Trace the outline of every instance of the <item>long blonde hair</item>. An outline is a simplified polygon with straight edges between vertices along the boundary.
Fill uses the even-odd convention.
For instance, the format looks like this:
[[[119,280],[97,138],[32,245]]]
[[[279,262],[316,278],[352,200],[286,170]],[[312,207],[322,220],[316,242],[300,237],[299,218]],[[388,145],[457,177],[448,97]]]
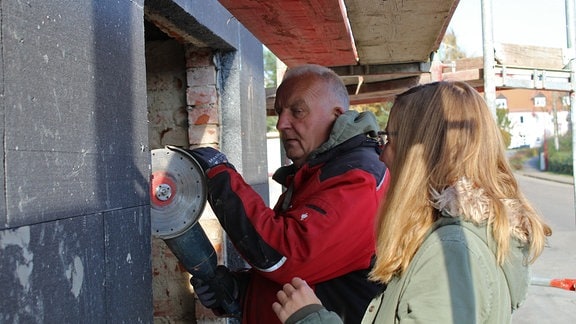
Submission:
[[[513,232],[530,247],[531,261],[541,253],[545,244],[545,237],[552,232],[521,193],[505,154],[505,150],[500,131],[482,96],[468,84],[461,82],[436,82],[414,87],[398,96],[392,108],[387,129],[393,138],[395,150],[390,188],[385,202],[380,210],[376,226],[377,244],[376,249],[377,261],[370,275],[373,280],[387,282],[395,275],[404,272],[423,241],[427,232],[439,216],[432,204],[431,192],[440,192],[453,185],[460,179],[466,179],[477,188],[481,188],[488,199],[488,222],[491,226],[493,236],[497,244],[497,259],[501,265],[509,251],[510,239]],[[513,229],[508,216],[510,206],[503,201],[514,201],[515,210],[520,211],[525,221]]]

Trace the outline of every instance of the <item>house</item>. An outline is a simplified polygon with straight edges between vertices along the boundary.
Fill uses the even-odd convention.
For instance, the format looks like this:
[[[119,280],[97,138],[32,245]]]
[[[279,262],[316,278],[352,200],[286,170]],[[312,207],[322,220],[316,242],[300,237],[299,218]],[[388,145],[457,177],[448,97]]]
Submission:
[[[496,94],[494,102],[495,108],[506,108],[508,112],[508,117],[511,122],[510,130],[512,136],[509,148],[526,147],[538,147],[542,145],[544,138],[551,136],[565,134],[571,126],[569,122],[571,79],[566,59],[568,55],[566,49],[514,44],[499,44],[494,44],[495,50],[494,75],[492,79],[495,85]],[[439,79],[464,81],[472,85],[480,92],[484,93],[484,62],[483,57],[473,57],[436,65],[441,72],[435,71]]]
[[[561,91],[551,91],[536,89],[510,89],[506,90],[501,90],[496,92],[496,108],[505,108],[508,112],[507,116],[510,121],[511,142],[509,148],[530,147],[540,147],[545,139],[553,136],[566,134],[569,130],[570,126],[570,110],[569,93]]]

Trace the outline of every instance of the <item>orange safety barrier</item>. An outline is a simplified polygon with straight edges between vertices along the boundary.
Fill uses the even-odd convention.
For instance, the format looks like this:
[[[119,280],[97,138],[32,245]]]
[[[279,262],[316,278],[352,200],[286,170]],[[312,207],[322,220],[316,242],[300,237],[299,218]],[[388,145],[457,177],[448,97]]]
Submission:
[[[572,291],[576,291],[576,279],[566,279],[568,278],[560,279],[555,279],[535,278],[531,278],[531,285],[544,286],[558,288]]]

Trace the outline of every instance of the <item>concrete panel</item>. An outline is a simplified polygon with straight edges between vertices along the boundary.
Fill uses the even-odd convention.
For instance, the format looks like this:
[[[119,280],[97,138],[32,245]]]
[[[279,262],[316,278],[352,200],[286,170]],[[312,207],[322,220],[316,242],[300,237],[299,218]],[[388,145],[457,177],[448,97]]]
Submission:
[[[239,24],[227,10],[216,0],[148,0],[146,3],[146,13],[147,19],[151,20],[168,34],[183,43],[189,43],[199,47],[209,47],[228,51],[239,47],[237,33]]]
[[[9,227],[89,214],[107,210],[148,204],[148,185],[149,161],[146,106],[143,16],[142,1],[33,1],[25,3],[7,2],[2,5],[2,31],[4,91],[2,107],[7,127],[4,135],[6,209],[0,226]]]
[[[263,75],[263,57],[261,44],[250,34],[240,33],[242,48],[237,52],[224,53],[221,57],[222,66],[219,79],[222,83],[221,89],[222,133],[222,149],[228,154],[231,161],[243,175],[246,181],[251,185],[264,184],[268,182],[266,135],[266,112],[265,93]],[[261,194],[267,196],[267,188]]]
[[[0,102],[1,154],[0,175],[3,183],[0,202],[0,323],[152,323],[149,200],[150,153],[148,149],[144,47],[143,0],[66,1],[62,0],[48,1],[33,0],[24,2],[4,1],[0,9],[1,87]]]
[[[240,78],[240,85],[243,131],[242,135],[244,152],[243,156],[247,181],[255,186],[264,185],[268,182],[267,157],[267,141],[266,106],[263,65],[263,49],[260,42],[248,33],[240,33],[242,47],[240,52],[243,57],[242,67],[243,71]],[[264,186],[259,194],[267,196],[268,187]]]
[[[0,231],[0,267],[2,271],[0,297],[0,323],[150,323],[152,316],[149,208],[136,208],[102,214],[79,217]]]
[[[4,93],[0,93],[0,143],[4,143],[5,126],[5,98]],[[0,186],[0,228],[4,228],[7,222],[6,219],[6,205],[4,191],[4,186]],[[5,89],[5,79],[4,64],[0,64],[0,89]],[[0,62],[4,62],[4,50],[0,50]],[[4,164],[0,162],[0,175],[4,175]],[[4,145],[0,145],[0,156],[4,156]],[[2,7],[0,4],[0,17],[3,17],[3,12]],[[2,45],[2,41],[0,41],[0,45]],[[3,39],[3,35],[0,35],[1,36]],[[0,33],[2,32],[0,28]]]
[[[6,168],[6,178],[7,224],[11,226],[17,226],[62,218],[91,214],[105,210],[127,208],[149,204],[148,191],[148,167],[147,160],[137,159],[130,155],[97,154],[91,153],[32,151],[8,151],[5,158]]]
[[[104,215],[104,233],[106,252],[105,268],[106,272],[106,320],[100,322],[113,323],[151,323],[153,314],[152,299],[151,245],[150,218],[150,210],[147,206],[123,210],[113,211]]]
[[[104,236],[102,215],[91,215],[84,217],[62,220],[0,231],[0,262],[2,289],[0,289],[0,322],[5,323],[101,323],[103,314],[106,314],[104,302],[105,298],[106,282],[104,276],[104,262],[105,254],[103,242]]]

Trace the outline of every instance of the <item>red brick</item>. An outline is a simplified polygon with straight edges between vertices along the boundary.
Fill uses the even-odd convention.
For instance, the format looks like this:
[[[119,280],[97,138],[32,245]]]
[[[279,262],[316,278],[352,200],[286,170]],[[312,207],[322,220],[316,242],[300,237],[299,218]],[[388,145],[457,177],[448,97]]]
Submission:
[[[187,75],[187,82],[189,87],[201,86],[212,85],[216,85],[216,72],[214,67],[211,66],[207,67],[200,67],[188,68],[186,73]]]
[[[209,107],[205,106],[203,107],[190,107],[188,110],[188,120],[190,125],[216,124],[218,124],[219,120],[218,109],[215,107]]]
[[[217,102],[217,92],[215,86],[200,86],[196,87],[189,87],[186,92],[187,102],[188,106],[211,105],[215,105]]]
[[[203,125],[190,125],[188,135],[189,133],[189,141],[190,145],[216,144],[219,142],[219,126],[215,124],[207,124]]]

